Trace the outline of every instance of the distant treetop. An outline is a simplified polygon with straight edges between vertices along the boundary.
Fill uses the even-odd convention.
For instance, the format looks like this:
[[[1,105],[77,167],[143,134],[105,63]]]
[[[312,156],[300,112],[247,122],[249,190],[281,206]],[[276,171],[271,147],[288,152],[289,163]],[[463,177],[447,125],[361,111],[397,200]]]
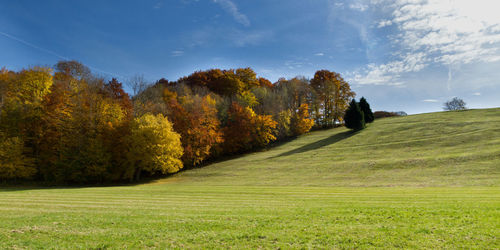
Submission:
[[[444,103],[444,105],[443,109],[446,111],[452,111],[465,110],[467,109],[466,104],[462,99],[455,97],[453,99]]]

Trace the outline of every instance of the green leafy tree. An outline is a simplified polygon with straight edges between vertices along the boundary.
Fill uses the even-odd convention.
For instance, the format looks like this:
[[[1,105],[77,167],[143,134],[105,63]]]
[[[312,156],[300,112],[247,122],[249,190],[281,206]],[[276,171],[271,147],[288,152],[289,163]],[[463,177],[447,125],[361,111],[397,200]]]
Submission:
[[[350,104],[344,115],[345,126],[348,128],[355,130],[360,130],[364,128],[365,128],[365,124],[364,115],[355,99],[353,99],[350,103]]]

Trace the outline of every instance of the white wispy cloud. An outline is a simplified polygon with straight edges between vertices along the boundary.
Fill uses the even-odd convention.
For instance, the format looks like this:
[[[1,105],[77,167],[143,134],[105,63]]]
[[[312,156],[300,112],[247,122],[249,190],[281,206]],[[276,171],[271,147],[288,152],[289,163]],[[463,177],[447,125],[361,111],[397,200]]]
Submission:
[[[378,21],[376,27],[381,28],[392,24],[399,30],[397,34],[388,38],[396,52],[387,63],[369,65],[365,68],[358,71],[355,79],[361,84],[388,84],[401,81],[401,75],[407,73],[418,72],[431,65],[440,65],[449,68],[448,89],[452,80],[452,69],[466,64],[500,62],[500,17],[496,8],[492,7],[493,0],[479,0],[475,1],[463,0],[369,0],[370,4],[378,6],[387,6],[391,9],[390,16]]]
[[[426,99],[421,101],[424,102],[435,103],[440,102],[438,100],[434,99]]]
[[[244,47],[250,45],[258,45],[265,41],[267,41],[272,38],[273,34],[274,33],[270,30],[260,30],[250,31],[232,30],[228,36],[227,37],[232,43],[238,47]]]
[[[344,3],[340,2],[335,2],[334,5],[335,7],[343,9],[344,7]]]
[[[317,56],[324,56],[324,53],[320,52],[313,55]]]
[[[290,60],[286,60],[284,64],[288,69],[292,69],[293,71],[293,69],[302,68],[304,66],[304,62],[300,61]]]
[[[252,46],[257,46],[265,42],[273,39],[275,33],[271,30],[242,30],[234,28],[206,26],[191,32],[186,32],[183,38],[184,42],[188,48],[212,46],[213,45],[223,43],[229,46],[241,47]]]
[[[477,96],[481,96],[481,93],[480,92],[476,92],[471,95]]]
[[[381,28],[392,25],[392,21],[390,20],[383,20],[379,21],[379,22],[377,26],[379,28]]]
[[[184,51],[180,50],[175,50],[171,52],[171,55],[174,57],[176,57],[184,55]]]
[[[368,9],[368,5],[363,4],[358,2],[359,3],[353,3],[349,5],[349,8],[355,10],[363,12],[367,10]]]
[[[361,70],[361,72],[356,72],[352,79],[356,82],[360,84],[390,85],[398,86],[402,85],[401,78],[402,74],[412,72],[417,72],[423,69],[427,64],[429,60],[423,52],[418,53],[411,53],[404,56],[400,60],[396,60],[389,62],[385,64],[368,64],[366,68]]]
[[[236,4],[230,0],[213,0],[213,2],[218,4],[227,12],[232,15],[235,20],[239,23],[243,25],[248,27],[251,24],[249,19],[246,15],[241,13],[238,8]]]

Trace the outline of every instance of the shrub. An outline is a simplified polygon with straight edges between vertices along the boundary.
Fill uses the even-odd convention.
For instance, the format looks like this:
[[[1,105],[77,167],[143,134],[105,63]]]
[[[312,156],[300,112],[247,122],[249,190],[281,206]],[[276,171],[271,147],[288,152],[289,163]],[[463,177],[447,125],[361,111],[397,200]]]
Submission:
[[[374,113],[374,119],[379,119],[388,117],[405,116],[407,115],[406,112],[402,111],[395,112],[381,111],[377,111],[375,112]]]

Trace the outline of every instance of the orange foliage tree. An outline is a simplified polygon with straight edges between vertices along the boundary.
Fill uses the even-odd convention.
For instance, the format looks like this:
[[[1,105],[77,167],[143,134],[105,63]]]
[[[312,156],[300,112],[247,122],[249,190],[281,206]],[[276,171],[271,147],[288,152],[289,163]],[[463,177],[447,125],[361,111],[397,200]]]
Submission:
[[[236,103],[234,103],[230,106],[227,123],[224,129],[224,136],[225,140],[224,147],[224,151],[228,153],[233,153],[242,152],[267,145],[270,142],[276,139],[274,135],[277,123],[272,119],[270,115],[258,115],[249,107],[244,108]]]
[[[176,93],[166,89],[164,91],[164,98],[170,111],[168,116],[173,123],[174,130],[181,135],[181,142],[184,149],[183,162],[188,166],[197,166],[209,157],[214,147],[221,143],[223,140],[220,128],[220,123],[217,117],[216,101],[208,95],[203,97],[196,95],[186,95],[179,98]]]
[[[72,63],[60,68],[55,75],[55,83],[50,90],[43,103],[44,118],[42,123],[44,128],[41,137],[40,169],[44,179],[61,182],[101,182],[105,180],[117,180],[121,178],[125,147],[122,140],[124,136],[128,134],[128,124],[131,118],[131,107],[129,97],[121,88],[121,84],[115,80],[108,84],[104,84],[102,80],[83,77],[79,72],[88,72],[80,64]]]
[[[240,68],[236,69],[231,69],[227,70],[213,69],[205,71],[198,71],[186,77],[184,77],[178,80],[179,83],[185,83],[191,87],[195,86],[206,87],[211,91],[219,95],[226,96],[232,96],[240,94],[245,91],[247,91],[262,84],[269,84],[269,82],[265,82],[265,78],[261,80],[256,77],[256,73],[250,68]]]

